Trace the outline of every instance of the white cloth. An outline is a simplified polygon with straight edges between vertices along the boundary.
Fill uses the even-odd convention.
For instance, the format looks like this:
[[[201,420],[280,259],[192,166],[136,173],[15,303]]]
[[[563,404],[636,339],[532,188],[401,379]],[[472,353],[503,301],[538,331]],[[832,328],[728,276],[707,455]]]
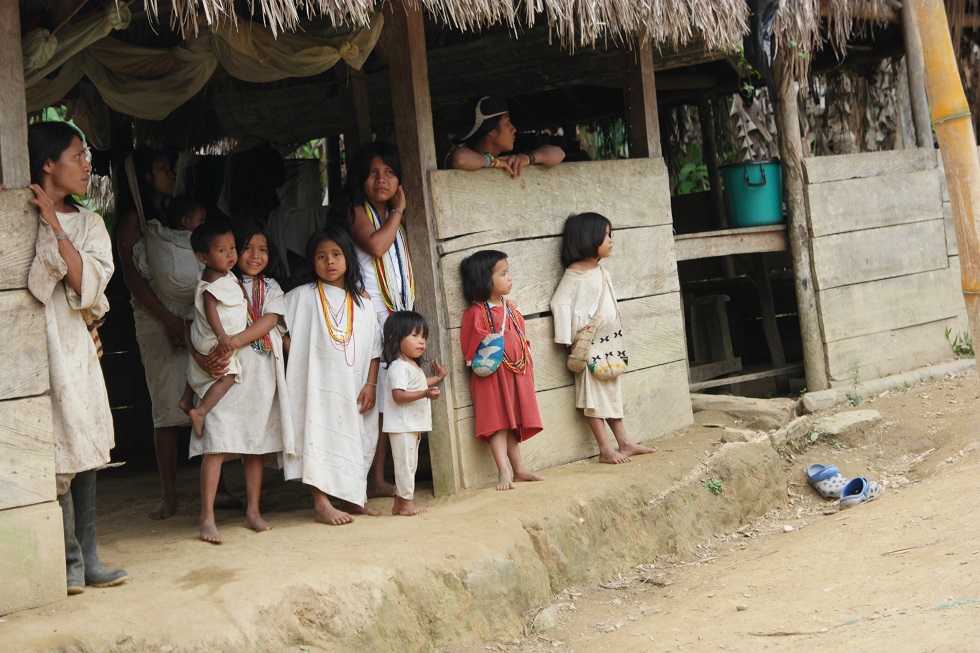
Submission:
[[[426,390],[428,385],[425,373],[416,363],[397,359],[387,367],[387,388],[384,396],[385,410],[384,429],[385,433],[410,432],[427,432],[431,430],[431,401],[424,397],[415,401],[400,404],[394,401],[392,391],[396,389],[413,392]]]
[[[190,425],[190,418],[177,406],[186,384],[189,358],[189,351],[185,348],[175,347],[170,339],[162,322],[134,298],[131,302],[133,309],[136,337],[145,373],[145,378],[151,401],[153,425],[155,429]],[[193,304],[188,310],[193,315]]]
[[[92,337],[87,328],[87,322],[103,317],[108,309],[105,289],[114,269],[111,242],[102,219],[98,214],[82,209],[75,213],[57,213],[58,220],[82,258],[81,294],[75,292],[65,280],[68,267],[59,253],[58,244],[50,225],[39,219],[35,256],[30,270],[28,286],[32,294],[44,304],[55,449],[55,473],[71,474],[99,468],[108,463],[114,442],[113,424],[103,374]]]
[[[591,316],[598,308],[599,314],[597,322],[596,341],[618,329],[622,328],[616,308],[616,299],[609,273],[600,267],[585,271],[566,269],[551,301],[556,343],[570,345],[575,333],[588,324]],[[584,409],[585,416],[607,419],[621,419],[624,415],[620,377],[605,381],[596,379],[587,368],[575,375],[576,407]],[[601,291],[601,283],[608,283],[603,307],[597,307]]]
[[[285,442],[293,443],[292,424],[286,386],[282,339],[279,327],[274,327],[270,333],[274,350],[266,354],[260,354],[248,343],[237,352],[242,368],[242,382],[235,384],[208,414],[201,438],[190,438],[190,457],[206,454],[222,453],[260,455],[284,451]],[[285,317],[284,294],[275,280],[265,279],[266,291],[263,315],[274,314]],[[253,277],[243,277],[242,282],[250,298],[252,294]]]
[[[415,479],[418,463],[418,454],[421,435],[417,432],[389,432],[389,439],[394,465],[396,496],[406,500],[412,500],[414,495]]]
[[[204,311],[204,294],[209,293],[217,299],[217,313],[225,333],[230,336],[238,334],[247,327],[247,301],[235,275],[229,271],[222,277],[213,282],[199,281],[195,301],[195,317],[191,327],[191,343],[197,352],[206,355],[218,344],[218,338],[211,328]],[[201,398],[215,381],[206,370],[202,369],[194,360],[190,358],[187,369],[187,379],[197,396]],[[236,376],[236,383],[241,383],[242,369],[239,353],[231,355],[227,374]]]
[[[192,316],[188,308],[194,303],[197,284],[204,267],[196,257],[190,243],[191,232],[186,230],[176,230],[168,228],[155,219],[150,219],[141,227],[142,237],[134,247],[134,262],[141,275],[148,280],[156,296],[175,314],[184,319],[188,319]]]
[[[316,285],[304,284],[286,294],[286,321],[291,340],[290,356],[286,377],[295,440],[294,455],[284,454],[284,471],[286,480],[299,479],[329,495],[362,506],[366,503],[366,479],[378,440],[378,405],[360,415],[357,397],[366,384],[372,360],[381,356],[381,334],[376,315],[365,300],[360,307],[354,302],[353,337],[345,352],[329,335],[325,321],[325,314]],[[323,284],[323,289],[333,311],[345,305],[345,291]],[[346,310],[342,310],[337,330],[343,333],[347,326]]]

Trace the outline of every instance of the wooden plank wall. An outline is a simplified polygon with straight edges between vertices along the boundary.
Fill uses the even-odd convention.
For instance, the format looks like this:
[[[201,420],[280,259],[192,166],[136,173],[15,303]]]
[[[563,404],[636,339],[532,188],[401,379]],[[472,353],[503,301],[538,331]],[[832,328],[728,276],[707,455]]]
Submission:
[[[498,249],[507,252],[515,289],[511,297],[527,319],[527,334],[532,346],[537,396],[545,430],[521,446],[524,459],[531,469],[541,469],[593,456],[598,453],[582,412],[575,408],[573,376],[565,369],[565,347],[554,344],[549,302],[563,272],[559,259],[562,229],[568,214],[596,210],[609,218],[614,226],[614,254],[604,265],[612,274],[628,339],[630,370],[623,379],[627,429],[636,441],[655,439],[693,422],[687,383],[686,347],[673,240],[667,172],[661,159],[637,159],[620,161],[563,164],[549,170],[532,168],[515,181],[499,170],[431,172],[430,177],[440,259],[438,263],[446,298],[446,334],[452,346],[451,374],[445,391],[453,405],[455,439],[462,487],[485,486],[497,480],[488,446],[475,440],[468,374],[459,343],[459,327],[465,306],[458,269],[463,258],[480,249]]]
[[[945,334],[946,327],[957,328],[961,314],[965,322],[965,308],[958,292],[959,274],[955,243],[950,244],[951,226],[944,214],[942,173],[937,164],[938,153],[928,148],[804,159],[811,254],[829,380],[832,386],[845,386],[947,360],[953,356]]]

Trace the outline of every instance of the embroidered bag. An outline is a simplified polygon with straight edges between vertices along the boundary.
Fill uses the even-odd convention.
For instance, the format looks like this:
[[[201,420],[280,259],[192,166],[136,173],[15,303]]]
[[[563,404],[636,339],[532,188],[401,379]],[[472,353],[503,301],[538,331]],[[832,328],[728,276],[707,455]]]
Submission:
[[[572,342],[566,364],[570,371],[577,374],[585,369],[590,359],[590,350],[597,329],[599,312],[605,300],[606,286],[604,277],[596,312],[590,317],[588,324],[576,333]]]
[[[493,324],[489,306],[485,301],[484,308],[491,333],[484,337],[477,348],[476,354],[471,363],[471,367],[474,374],[483,377],[489,376],[497,370],[503,361],[504,353],[504,335],[507,319],[507,312],[505,307],[501,330],[498,334],[493,332]]]
[[[620,328],[610,335],[602,337],[592,345],[590,351],[589,370],[596,379],[604,381],[615,379],[628,369],[628,358],[618,306],[614,299],[614,304],[616,308],[616,313]],[[604,286],[608,283],[603,272]]]

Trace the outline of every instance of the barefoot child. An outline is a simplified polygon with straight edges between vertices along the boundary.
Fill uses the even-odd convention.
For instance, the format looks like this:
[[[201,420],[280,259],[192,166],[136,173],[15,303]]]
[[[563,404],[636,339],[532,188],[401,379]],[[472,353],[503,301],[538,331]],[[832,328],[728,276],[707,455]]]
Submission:
[[[448,370],[435,359],[431,364],[432,376],[426,376],[422,367],[429,327],[421,314],[411,311],[396,311],[388,317],[384,326],[382,357],[387,367],[387,386],[385,396],[385,427],[390,441],[394,464],[396,487],[392,515],[412,516],[428,512],[423,508],[417,508],[413,502],[415,478],[418,462],[418,449],[421,433],[431,430],[431,413],[430,400],[439,398],[441,392],[437,386],[446,377]]]
[[[590,360],[625,358],[625,341],[615,296],[609,274],[599,266],[599,261],[612,253],[611,222],[599,213],[584,213],[569,217],[565,223],[561,259],[565,272],[551,301],[556,342],[570,346],[576,333],[588,324],[593,314],[598,311],[597,327],[590,353]],[[582,409],[598,445],[600,462],[614,464],[629,462],[630,456],[656,452],[654,448],[633,444],[627,436],[623,420],[624,416],[620,376],[602,381],[588,367],[575,375],[576,407]],[[619,446],[618,452],[611,448],[604,433],[607,422]],[[625,360],[616,362],[618,367],[625,369]]]
[[[294,438],[295,452],[284,456],[284,471],[286,480],[300,479],[312,490],[317,522],[335,525],[351,523],[351,514],[381,514],[367,507],[367,475],[378,442],[378,419],[376,393],[381,342],[378,318],[369,301],[363,294],[363,285],[352,238],[339,227],[328,227],[312,235],[307,246],[309,283],[302,284],[286,294],[286,321],[290,334],[290,358],[286,373]],[[331,506],[330,495],[339,500],[342,510]]]
[[[187,390],[181,405],[187,410],[192,422],[195,437],[202,438],[206,415],[229,390],[233,383],[240,381],[241,364],[234,352],[245,343],[240,334],[245,330],[247,319],[247,301],[232,270],[238,259],[232,230],[227,223],[205,222],[191,234],[191,245],[199,261],[205,265],[195,296],[195,318],[190,328],[191,344],[198,353],[206,355],[214,348],[216,355],[227,358],[229,362],[226,374],[216,380],[192,360],[188,365],[188,384],[201,400],[196,408],[184,403],[188,396]]]
[[[498,490],[512,490],[514,481],[540,481],[544,478],[525,470],[518,445],[543,429],[535,394],[530,346],[524,334],[524,318],[510,301],[505,303],[504,296],[510,293],[513,286],[506,254],[491,249],[474,253],[462,261],[461,268],[464,298],[471,304],[463,314],[460,338],[463,354],[469,366],[476,356],[482,340],[490,333],[504,332],[504,357],[499,367],[489,376],[471,375],[471,392],[475,416],[475,436],[489,443],[498,471]]]
[[[261,516],[260,501],[265,454],[278,454],[284,450],[284,442],[292,442],[292,430],[286,395],[283,347],[284,337],[278,325],[285,314],[284,294],[274,278],[283,272],[265,224],[252,221],[240,226],[235,233],[238,257],[234,272],[237,279],[237,293],[247,301],[247,326],[239,337],[246,345],[235,353],[241,365],[241,382],[234,384],[208,415],[201,438],[191,439],[190,457],[203,456],[201,467],[201,540],[221,544],[222,539],[215,525],[214,508],[221,466],[228,454],[238,454],[242,456],[247,494],[246,526],[259,533],[275,528]]]

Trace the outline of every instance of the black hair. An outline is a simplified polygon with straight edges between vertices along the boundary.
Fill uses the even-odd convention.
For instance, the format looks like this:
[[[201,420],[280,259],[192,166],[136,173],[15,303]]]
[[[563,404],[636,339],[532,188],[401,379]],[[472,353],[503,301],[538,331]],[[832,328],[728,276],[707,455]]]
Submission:
[[[346,271],[344,277],[344,289],[351,294],[358,305],[362,305],[362,294],[364,290],[364,285],[353,239],[345,229],[335,226],[328,226],[314,233],[308,241],[306,251],[308,282],[315,285],[318,279],[316,271],[315,256],[318,245],[325,241],[333,241],[339,246],[344,255],[346,262]]]
[[[567,218],[564,226],[561,256],[562,266],[566,268],[573,263],[589,258],[596,258],[600,247],[605,239],[607,228],[611,231],[611,222],[601,214],[592,212],[571,215]]]
[[[207,255],[214,241],[220,236],[233,232],[230,224],[224,221],[218,220],[204,222],[191,233],[191,247],[195,253]]]
[[[60,159],[62,153],[70,147],[73,139],[77,138],[84,144],[84,138],[73,126],[64,122],[50,121],[34,123],[28,126],[28,137],[29,169],[31,182],[41,185],[45,175],[43,168],[49,160],[56,162]],[[64,199],[67,204],[75,206],[81,206],[73,196],[69,195]]]
[[[428,339],[429,329],[425,316],[413,311],[395,311],[388,316],[383,328],[383,339],[382,360],[388,366],[399,357],[401,341],[416,331],[420,332],[424,337]],[[412,359],[421,366],[425,358]]]
[[[167,206],[166,209],[167,226],[175,230],[180,230],[184,227],[181,222],[183,218],[190,218],[196,209],[205,207],[203,203],[190,195],[183,195],[175,197]]]
[[[347,180],[341,192],[338,200],[331,208],[330,212],[332,221],[339,224],[348,224],[353,221],[354,213],[354,207],[363,205],[365,201],[364,185],[370,174],[371,163],[375,157],[380,157],[385,164],[391,168],[400,181],[402,176],[401,165],[395,145],[386,141],[376,141],[364,145],[357,150],[348,168]]]
[[[255,220],[251,220],[238,225],[234,231],[236,247],[239,258],[243,255],[246,247],[254,236],[259,235],[266,237],[268,249],[268,262],[262,273],[265,277],[277,280],[285,280],[285,269],[280,259],[269,229],[265,223]],[[242,274],[236,264],[233,272],[240,278]]]
[[[156,193],[152,183],[147,177],[152,177],[152,170],[154,162],[162,158],[166,159],[166,155],[159,150],[147,145],[139,145],[134,150],[131,155],[144,215],[148,220],[167,217],[158,213],[154,201]],[[116,214],[123,217],[127,212],[136,210],[136,201],[130,185],[129,179],[125,172],[124,161],[115,168],[114,176],[115,187],[114,191]]]
[[[498,250],[481,250],[467,257],[462,261],[460,269],[462,280],[462,286],[464,297],[469,303],[486,301],[491,297],[493,285],[493,274],[494,268],[499,261],[507,259],[507,254]]]

